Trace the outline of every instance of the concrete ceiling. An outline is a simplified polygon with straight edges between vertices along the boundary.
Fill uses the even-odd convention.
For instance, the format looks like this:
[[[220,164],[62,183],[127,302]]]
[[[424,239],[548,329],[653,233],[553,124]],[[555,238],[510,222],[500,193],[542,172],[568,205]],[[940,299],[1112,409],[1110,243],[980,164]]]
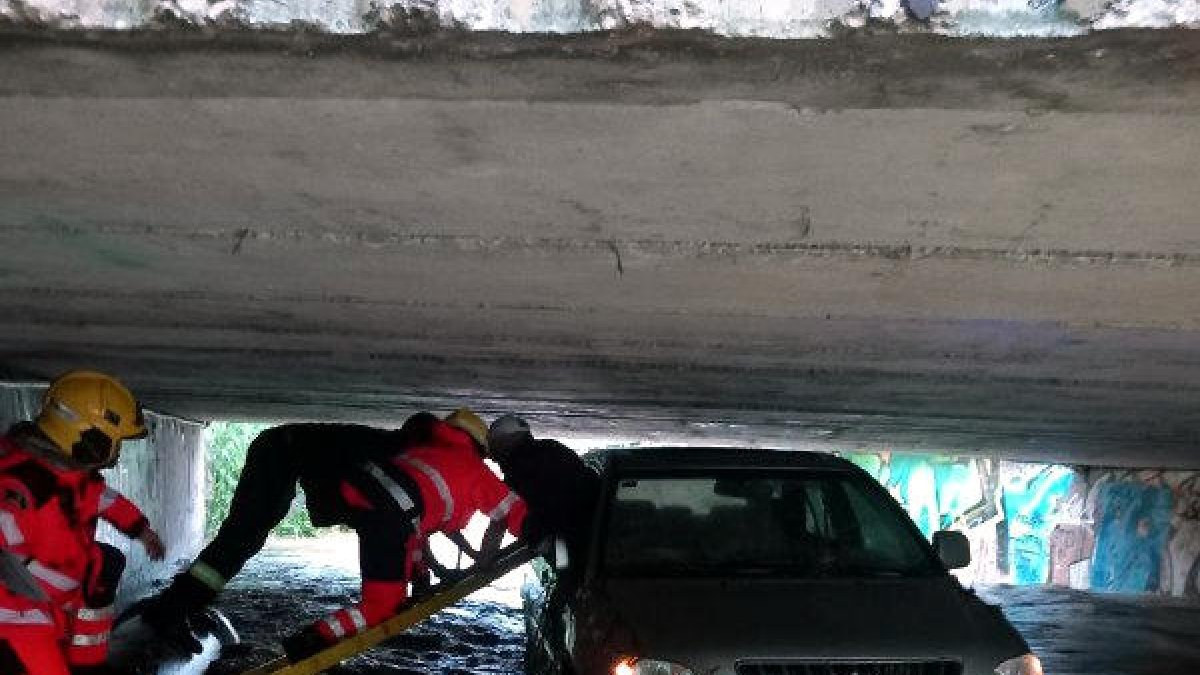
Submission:
[[[407,410],[472,402],[487,411],[531,411],[547,433],[782,446],[861,445],[994,451],[1031,459],[1200,467],[1200,43],[1193,32],[1112,32],[1068,41],[955,41],[925,36],[857,35],[821,42],[732,41],[689,34],[613,34],[566,38],[465,35],[341,38],[258,33],[7,34],[0,42],[0,378],[43,379],[68,366],[91,365],[120,372],[157,409],[195,418],[396,420]]]

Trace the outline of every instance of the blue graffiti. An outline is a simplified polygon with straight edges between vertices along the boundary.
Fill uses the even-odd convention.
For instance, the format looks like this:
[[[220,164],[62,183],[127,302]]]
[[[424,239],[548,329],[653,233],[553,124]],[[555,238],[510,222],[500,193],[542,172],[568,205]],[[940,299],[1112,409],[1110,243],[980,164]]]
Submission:
[[[860,466],[893,493],[925,536],[930,537],[938,530],[950,527],[968,510],[978,506],[985,497],[975,460],[963,460],[953,457],[922,455],[893,455],[886,461],[877,454],[851,454],[846,457]]]
[[[1158,590],[1162,556],[1170,531],[1170,520],[1173,506],[1171,490],[1164,486],[1151,486],[1140,482],[1122,481],[1101,486],[1097,499],[1097,518],[1096,549],[1092,565],[1091,584],[1094,589],[1118,592],[1144,592]]]
[[[1073,481],[1073,473],[1068,467],[1051,465],[1045,467],[1027,481],[1010,481],[1003,486],[1003,511],[1008,524],[1009,542],[1009,558],[1013,582],[1017,584],[1037,584],[1046,582],[1049,576],[1050,559],[1049,552],[1049,536],[1056,522],[1054,518],[1060,505],[1070,491]]]

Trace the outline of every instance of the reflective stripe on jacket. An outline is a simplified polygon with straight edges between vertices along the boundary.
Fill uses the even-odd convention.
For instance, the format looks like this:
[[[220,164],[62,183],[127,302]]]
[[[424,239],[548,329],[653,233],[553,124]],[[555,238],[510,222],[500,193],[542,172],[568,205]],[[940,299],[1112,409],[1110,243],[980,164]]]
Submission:
[[[108,486],[99,472],[70,468],[45,459],[22,445],[30,442],[27,425],[18,433],[0,437],[0,551],[5,555],[0,570],[0,625],[54,625],[61,633],[68,622],[64,608],[77,610],[86,604],[85,581],[98,553],[95,537],[96,523],[101,517],[129,536],[138,536],[147,525],[144,515],[133,503]]]
[[[62,631],[64,619],[61,607],[78,601],[89,558],[89,538],[77,507],[86,476],[84,472],[67,470],[44,462],[22,448],[11,437],[0,437],[0,549],[6,554],[0,581],[0,626],[47,626]]]
[[[442,422],[434,425],[431,444],[410,449],[393,460],[410,475],[419,488],[424,506],[421,528],[423,533],[460,531],[465,528],[473,514],[480,512],[494,521],[504,522],[510,533],[518,536],[527,510],[524,502],[504,484],[480,457],[469,434]]]

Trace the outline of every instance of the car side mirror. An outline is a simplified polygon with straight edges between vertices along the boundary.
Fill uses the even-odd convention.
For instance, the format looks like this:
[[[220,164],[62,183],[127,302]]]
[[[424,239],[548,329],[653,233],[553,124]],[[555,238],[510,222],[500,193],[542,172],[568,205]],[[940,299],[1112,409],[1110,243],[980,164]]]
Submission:
[[[559,572],[567,570],[571,563],[567,545],[563,539],[559,538],[555,538],[553,544],[553,552],[554,568]]]
[[[962,532],[945,530],[937,532],[933,535],[932,544],[939,558],[948,569],[958,569],[968,567],[971,561],[971,549],[969,540]]]

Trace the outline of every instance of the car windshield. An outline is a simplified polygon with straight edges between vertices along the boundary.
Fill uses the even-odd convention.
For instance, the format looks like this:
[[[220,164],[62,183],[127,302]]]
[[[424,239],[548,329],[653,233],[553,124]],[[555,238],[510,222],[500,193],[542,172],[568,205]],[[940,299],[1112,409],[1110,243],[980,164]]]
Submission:
[[[615,576],[757,576],[848,577],[922,576],[943,572],[914,528],[886,494],[852,473],[817,471],[800,473],[795,471],[771,473],[728,472],[701,477],[626,478],[618,480],[608,520],[603,559],[606,573]]]

